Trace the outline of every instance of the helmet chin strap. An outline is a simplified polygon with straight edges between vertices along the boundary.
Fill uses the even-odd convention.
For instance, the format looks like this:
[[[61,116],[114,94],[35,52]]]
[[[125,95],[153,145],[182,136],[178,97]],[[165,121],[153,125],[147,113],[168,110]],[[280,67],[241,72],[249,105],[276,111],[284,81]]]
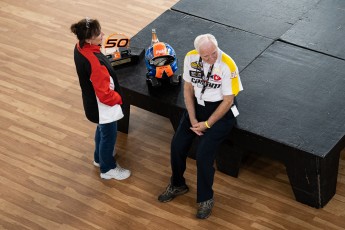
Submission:
[[[168,77],[172,76],[174,73],[170,65],[166,65],[164,66],[156,67],[156,78],[162,78],[165,71],[165,73],[166,73]]]

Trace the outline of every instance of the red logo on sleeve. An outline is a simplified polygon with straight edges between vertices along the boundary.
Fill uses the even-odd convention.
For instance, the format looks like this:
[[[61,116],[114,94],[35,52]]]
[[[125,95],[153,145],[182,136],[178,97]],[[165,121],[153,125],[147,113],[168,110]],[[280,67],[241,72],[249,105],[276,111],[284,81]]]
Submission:
[[[215,74],[213,77],[214,81],[220,81],[221,79],[221,77]]]

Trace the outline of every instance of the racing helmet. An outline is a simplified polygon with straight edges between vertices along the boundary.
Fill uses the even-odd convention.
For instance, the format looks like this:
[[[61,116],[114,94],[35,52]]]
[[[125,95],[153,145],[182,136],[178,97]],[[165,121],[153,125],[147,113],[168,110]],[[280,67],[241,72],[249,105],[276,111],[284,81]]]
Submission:
[[[168,78],[174,75],[178,68],[178,64],[176,54],[174,50],[169,44],[162,42],[157,42],[152,45],[146,50],[145,57],[145,62],[148,72],[147,71],[147,76],[149,76],[159,78]]]

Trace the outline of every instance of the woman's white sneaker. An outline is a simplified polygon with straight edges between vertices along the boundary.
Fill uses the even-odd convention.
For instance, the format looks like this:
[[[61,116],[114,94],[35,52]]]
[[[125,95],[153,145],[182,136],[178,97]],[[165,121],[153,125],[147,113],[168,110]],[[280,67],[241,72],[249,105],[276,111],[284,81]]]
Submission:
[[[103,179],[111,179],[122,180],[126,179],[131,175],[131,171],[120,167],[116,167],[115,169],[112,169],[105,173],[101,173],[100,176]]]

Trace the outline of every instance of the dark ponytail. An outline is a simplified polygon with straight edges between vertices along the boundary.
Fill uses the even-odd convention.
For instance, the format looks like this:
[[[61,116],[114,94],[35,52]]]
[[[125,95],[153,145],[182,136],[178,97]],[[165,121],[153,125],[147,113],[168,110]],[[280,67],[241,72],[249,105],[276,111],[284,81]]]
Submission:
[[[93,19],[85,18],[76,23],[72,24],[70,28],[72,33],[74,33],[79,41],[81,48],[85,44],[85,40],[87,39],[91,39],[93,37],[98,36],[101,32],[101,28],[100,24],[97,19]]]

